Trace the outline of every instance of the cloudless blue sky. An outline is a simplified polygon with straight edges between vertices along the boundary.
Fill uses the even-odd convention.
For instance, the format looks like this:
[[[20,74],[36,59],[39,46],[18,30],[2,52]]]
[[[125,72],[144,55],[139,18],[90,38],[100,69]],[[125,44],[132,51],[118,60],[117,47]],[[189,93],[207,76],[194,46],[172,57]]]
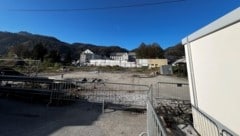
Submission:
[[[157,42],[164,48],[175,45],[181,41],[181,39],[211,22],[240,6],[240,0],[187,0],[180,2],[152,6],[99,10],[71,11],[66,12],[62,11],[54,12],[31,12],[15,11],[15,9],[70,9],[93,8],[146,3],[166,1],[169,0],[0,0],[0,31],[7,31],[12,32],[27,31],[31,33],[52,36],[57,38],[62,41],[70,43],[79,42],[96,44],[97,45],[117,45],[131,50],[139,46],[140,42],[150,43]]]

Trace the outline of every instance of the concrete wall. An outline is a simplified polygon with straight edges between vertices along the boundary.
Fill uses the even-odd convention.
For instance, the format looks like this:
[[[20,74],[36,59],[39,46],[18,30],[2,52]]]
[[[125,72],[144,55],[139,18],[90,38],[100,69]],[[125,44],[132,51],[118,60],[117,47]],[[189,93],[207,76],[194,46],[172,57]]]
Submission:
[[[204,115],[194,111],[193,114],[194,125],[198,132],[202,135],[208,135],[215,136],[217,132],[210,133],[206,133],[211,131],[211,127],[218,126],[220,132],[222,128],[226,129],[235,135],[240,135],[240,110],[239,106],[240,102],[240,88],[239,84],[240,72],[240,64],[238,64],[240,59],[240,24],[239,19],[236,22],[235,18],[239,18],[240,8],[237,10],[204,28],[196,33],[190,36],[183,40],[185,47],[187,64],[189,76],[190,88],[192,105],[198,108]],[[202,125],[209,121],[209,117],[214,123],[207,125]],[[226,25],[218,29],[216,26],[224,24]],[[208,30],[212,30],[207,33],[205,35],[204,32]],[[200,35],[198,37],[195,35]]]
[[[162,65],[167,65],[167,59],[137,59],[136,62],[129,62],[125,60],[107,60],[97,59],[94,59],[90,60],[90,65],[97,66],[112,66],[129,67],[131,68],[136,67],[143,67],[145,66],[150,68],[159,67],[164,66]],[[150,65],[153,64],[153,66]]]
[[[131,62],[118,60],[90,60],[90,65],[97,66],[117,66],[131,68],[137,67],[137,64],[135,62]]]

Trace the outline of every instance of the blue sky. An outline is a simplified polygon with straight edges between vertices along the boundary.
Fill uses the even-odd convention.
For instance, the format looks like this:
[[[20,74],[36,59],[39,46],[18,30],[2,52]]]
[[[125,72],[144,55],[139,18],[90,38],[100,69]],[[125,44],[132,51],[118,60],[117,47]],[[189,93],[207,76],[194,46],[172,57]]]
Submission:
[[[169,0],[0,0],[0,31],[7,31],[12,32],[27,31],[35,34],[39,34],[53,36],[64,42],[72,43],[77,42],[90,43],[98,45],[117,45],[131,50],[139,46],[140,42],[150,43],[157,42],[164,48],[175,45],[181,41],[181,39],[211,22],[236,8],[240,6],[240,0],[187,0],[179,2],[150,6],[101,10],[70,11],[66,12],[61,11],[53,12],[29,12],[17,11],[14,9],[75,9],[90,8],[107,7],[123,5],[128,5],[145,3],[160,2]]]

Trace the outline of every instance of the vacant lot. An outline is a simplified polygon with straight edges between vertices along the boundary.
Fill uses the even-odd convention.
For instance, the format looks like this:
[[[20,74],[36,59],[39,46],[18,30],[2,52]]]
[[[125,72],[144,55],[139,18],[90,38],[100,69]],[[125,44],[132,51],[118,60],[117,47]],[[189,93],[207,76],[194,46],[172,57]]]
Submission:
[[[138,136],[142,132],[146,132],[146,113],[141,111],[141,113],[132,111],[105,109],[104,115],[102,112],[102,105],[100,104],[83,102],[78,102],[73,104],[61,106],[54,106],[46,107],[46,104],[18,101],[4,98],[0,98],[0,136],[48,136],[63,136],[67,135],[72,136]],[[88,82],[99,81],[103,82],[124,83],[133,84],[152,85],[155,91],[158,87],[156,83],[161,82],[187,82],[187,80],[183,78],[172,77],[168,76],[150,76],[142,74],[126,72],[122,73],[105,73],[95,71],[93,72],[75,72],[59,74],[41,74],[41,76],[49,77],[55,79],[73,79],[81,81],[86,79]],[[118,85],[118,89],[122,89],[124,88]],[[116,89],[116,86],[112,87]],[[106,91],[106,88],[102,89]]]
[[[75,72],[63,73],[63,79],[81,79],[85,78],[89,79],[93,79],[98,78],[96,79],[101,79],[105,82],[124,83],[135,84],[139,84],[148,85],[155,84],[158,82],[164,81],[165,82],[186,82],[188,81],[184,78],[181,78],[169,76],[152,76],[144,74],[134,73],[130,72],[114,73],[101,72],[95,71],[91,72],[87,72],[81,71],[83,72]],[[49,77],[55,79],[62,79],[62,74],[50,74],[44,73],[46,74],[41,74],[42,76]]]

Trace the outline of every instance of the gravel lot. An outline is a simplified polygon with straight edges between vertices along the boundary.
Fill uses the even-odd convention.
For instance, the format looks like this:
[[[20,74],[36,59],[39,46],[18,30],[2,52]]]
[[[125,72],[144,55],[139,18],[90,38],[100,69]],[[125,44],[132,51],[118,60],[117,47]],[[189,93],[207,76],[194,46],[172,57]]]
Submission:
[[[73,79],[71,78],[80,79],[86,78],[91,79],[95,79],[93,78],[101,79],[105,82],[123,83],[136,84],[150,85],[155,84],[158,82],[164,81],[165,82],[187,82],[187,79],[183,78],[174,77],[170,76],[161,76],[149,77],[148,79],[148,75],[142,75],[144,74],[126,72],[120,73],[111,73],[92,71],[94,72],[85,72],[81,71],[83,72],[74,72],[64,73],[63,76],[64,79]],[[39,75],[55,79],[62,79],[61,76],[61,74],[55,74],[51,76],[48,75],[50,74],[41,74]],[[143,77],[145,78],[140,78]]]

